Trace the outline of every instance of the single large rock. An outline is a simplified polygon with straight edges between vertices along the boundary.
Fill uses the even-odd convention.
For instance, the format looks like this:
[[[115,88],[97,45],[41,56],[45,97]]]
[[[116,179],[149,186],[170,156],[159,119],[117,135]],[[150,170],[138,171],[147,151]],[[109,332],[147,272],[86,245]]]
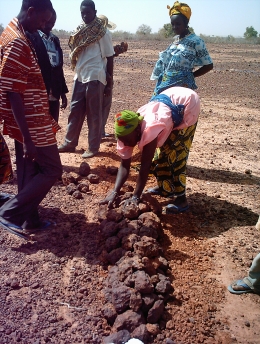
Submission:
[[[140,237],[144,236],[151,237],[155,239],[157,239],[159,235],[158,236],[158,231],[154,228],[149,227],[145,226],[143,226],[140,228],[139,235]]]
[[[156,230],[160,230],[161,228],[161,223],[159,218],[155,213],[149,212],[148,213],[144,213],[139,216],[138,219],[142,226],[144,226],[152,228]]]
[[[157,272],[152,262],[153,261],[148,258],[148,257],[144,257],[143,256],[142,261],[144,267],[144,271],[150,276],[152,276],[156,274]]]
[[[104,317],[107,321],[110,326],[112,326],[113,325],[115,320],[117,316],[117,313],[113,305],[114,304],[109,303],[107,304],[106,304],[103,310],[103,313]]]
[[[133,278],[135,282],[135,290],[143,294],[145,294],[152,293],[154,290],[154,288],[150,281],[149,275],[145,273],[145,272],[141,270],[142,271],[137,271],[133,274]]]
[[[108,166],[106,169],[106,173],[110,174],[111,175],[117,175],[118,169],[118,167],[114,166]]]
[[[164,279],[166,280],[161,280],[161,281],[157,283],[155,289],[157,293],[164,294],[169,292],[174,289],[173,288],[170,282],[171,281]]]
[[[122,250],[124,249],[120,247],[118,248],[113,250],[107,254],[107,259],[109,263],[113,265],[117,263],[116,262],[120,260],[121,257],[125,254],[125,250]]]
[[[120,240],[117,236],[113,236],[111,237],[110,237],[106,240],[105,245],[107,252],[111,252],[113,250],[119,247],[120,245]]]
[[[128,205],[123,205],[122,209],[122,213],[125,218],[132,219],[137,219],[140,214],[140,210],[138,206],[134,203],[132,203]]]
[[[132,335],[132,338],[135,338],[140,340],[144,343],[146,343],[150,342],[150,334],[145,324],[143,324],[134,329],[134,330],[131,335]]]
[[[77,190],[77,186],[73,183],[71,183],[67,185],[67,192],[70,196],[71,195]]]
[[[122,245],[123,249],[125,249],[127,251],[133,251],[133,248],[134,244],[140,240],[140,237],[135,234],[131,234],[129,235],[128,235],[124,237],[123,237],[122,241]]]
[[[152,196],[153,195],[147,193],[143,193],[141,198],[141,202],[148,205],[151,210],[151,212],[155,213],[158,217],[159,216],[162,214],[162,208],[161,204],[157,201],[157,199]]]
[[[85,182],[82,182],[77,185],[77,188],[80,192],[85,193],[89,192],[89,184],[86,180]]]
[[[90,165],[86,162],[82,162],[79,168],[79,175],[84,176],[88,176],[90,173]]]
[[[108,211],[107,215],[107,219],[110,221],[118,222],[122,220],[123,216],[120,209],[116,208],[117,209],[112,209]]]
[[[130,300],[131,296],[131,289],[122,284],[122,285],[112,289],[112,303],[117,313],[121,313],[128,309],[129,307]]]
[[[120,272],[118,267],[116,266],[112,266],[109,268],[109,272],[106,280],[105,283],[106,286],[111,288],[113,284],[115,281],[119,281],[120,276]]]
[[[76,178],[70,173],[64,172],[62,175],[62,181],[65,186],[67,186],[71,183],[76,184]]]
[[[155,302],[156,301],[158,300],[158,296],[156,294],[152,293],[152,294],[143,295],[142,298],[143,302],[142,307],[142,311],[145,313],[149,313],[147,312],[151,309]]]
[[[161,300],[157,300],[154,304],[152,308],[149,310],[147,318],[147,321],[152,324],[156,324],[158,322],[164,311],[164,302]]]
[[[135,292],[132,288],[131,293],[130,301],[129,305],[131,309],[135,312],[137,312],[141,309],[142,303],[142,298],[140,293],[139,292]]]
[[[152,258],[157,257],[160,253],[161,249],[159,245],[155,239],[150,237],[143,236],[140,241],[134,244],[134,252],[141,257],[145,257]]]
[[[132,234],[136,234],[137,235],[139,231],[138,229],[128,228],[130,227],[125,227],[121,229],[120,230],[117,235],[121,240],[124,237],[128,236]]]
[[[108,221],[101,230],[102,234],[103,239],[104,238],[108,238],[116,235],[117,234],[117,230],[116,223],[112,221]]]
[[[94,174],[89,174],[87,177],[87,178],[91,184],[98,184],[100,179],[98,175]]]
[[[131,337],[130,333],[126,330],[121,330],[121,331],[114,333],[107,337],[103,338],[103,343],[106,344],[119,344],[126,343]]]
[[[118,315],[113,326],[113,331],[119,331],[124,329],[129,331],[131,333],[136,328],[142,324],[145,324],[145,319],[142,313],[140,312],[135,312],[131,310],[127,310],[127,311],[123,313]]]

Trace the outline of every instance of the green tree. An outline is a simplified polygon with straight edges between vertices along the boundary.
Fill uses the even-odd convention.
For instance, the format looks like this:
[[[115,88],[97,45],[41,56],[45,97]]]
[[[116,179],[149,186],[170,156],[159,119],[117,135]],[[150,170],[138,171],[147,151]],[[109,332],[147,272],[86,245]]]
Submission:
[[[1,35],[4,29],[4,28],[3,24],[0,24],[0,35]]]
[[[143,24],[139,26],[136,32],[136,34],[147,35],[151,34],[152,29],[151,28],[151,27],[145,24]]]
[[[250,27],[246,27],[246,30],[244,34],[245,39],[249,39],[256,38],[258,34],[258,33],[251,25]]]
[[[167,38],[174,35],[172,27],[173,26],[169,23],[165,24],[164,24],[163,28],[159,30],[159,32],[157,33],[164,35],[165,38]],[[193,28],[191,27],[189,27],[189,31],[192,33],[195,33]]]
[[[173,36],[173,32],[172,25],[169,23],[165,24],[164,24],[163,28],[164,32],[164,36],[167,38],[171,36]]]

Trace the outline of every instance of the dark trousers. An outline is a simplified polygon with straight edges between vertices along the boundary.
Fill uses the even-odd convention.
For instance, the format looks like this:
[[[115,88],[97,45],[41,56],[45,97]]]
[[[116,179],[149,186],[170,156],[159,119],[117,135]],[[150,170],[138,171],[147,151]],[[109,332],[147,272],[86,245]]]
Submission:
[[[44,198],[55,182],[62,175],[62,167],[57,147],[57,144],[45,147],[36,147],[37,153],[37,157],[35,161],[23,158],[23,145],[17,141],[15,142],[18,187],[18,194],[3,205],[0,209],[0,216],[14,224],[29,228],[35,228],[39,226],[40,222],[38,211],[38,207],[40,203]]]
[[[49,101],[49,110],[51,115],[58,124],[59,117],[60,105],[60,104],[59,100],[55,100],[57,101]]]
[[[73,87],[72,96],[66,136],[65,139],[65,144],[70,147],[77,147],[80,134],[85,118],[87,118],[88,129],[88,138],[89,150],[93,152],[97,152],[100,146],[102,131],[103,120],[102,111],[104,92],[104,85],[100,82],[96,80],[86,83],[82,83],[75,79]]]

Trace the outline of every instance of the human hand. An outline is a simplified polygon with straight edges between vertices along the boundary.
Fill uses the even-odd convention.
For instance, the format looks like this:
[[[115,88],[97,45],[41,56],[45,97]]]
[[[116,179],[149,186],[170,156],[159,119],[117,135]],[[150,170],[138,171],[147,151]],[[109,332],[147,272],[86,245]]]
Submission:
[[[133,206],[138,207],[139,201],[140,203],[140,198],[136,196],[131,196],[133,197],[129,198],[122,202],[121,203],[120,205],[123,205],[123,208],[130,207],[128,206]]]
[[[60,107],[62,110],[66,109],[67,105],[67,99],[66,94],[63,94],[61,95],[62,103]]]
[[[123,53],[127,51],[128,49],[128,44],[125,42],[121,42],[121,44],[118,44],[114,46],[114,47],[115,56],[119,56],[118,55]]]
[[[114,203],[118,196],[118,193],[116,191],[112,191],[109,195],[107,195],[105,199],[99,202],[101,203],[98,204],[102,205],[107,204],[108,206],[108,208],[112,208]]]
[[[34,144],[31,140],[29,141],[25,141],[23,144],[23,152],[24,150],[23,158],[28,159],[34,161],[36,159],[37,155],[37,153],[36,148]]]
[[[104,91],[104,96],[106,97],[111,96],[112,92],[112,87],[110,85],[106,85]]]

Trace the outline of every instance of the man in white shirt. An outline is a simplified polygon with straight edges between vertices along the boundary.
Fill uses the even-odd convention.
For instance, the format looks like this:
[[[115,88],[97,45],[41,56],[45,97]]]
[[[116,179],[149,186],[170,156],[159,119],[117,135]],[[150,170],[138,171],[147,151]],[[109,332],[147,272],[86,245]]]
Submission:
[[[90,158],[96,155],[99,149],[102,135],[102,111],[103,97],[111,95],[113,84],[113,59],[114,51],[111,36],[107,29],[104,26],[102,20],[96,17],[95,3],[91,0],[84,0],[81,4],[80,11],[84,23],[79,26],[74,34],[72,34],[69,40],[69,44],[71,51],[70,55],[72,68],[75,68],[75,73],[71,105],[65,142],[59,148],[59,152],[74,152],[76,148],[85,117],[87,118],[88,130],[88,141],[89,147],[82,156],[84,158]]]

